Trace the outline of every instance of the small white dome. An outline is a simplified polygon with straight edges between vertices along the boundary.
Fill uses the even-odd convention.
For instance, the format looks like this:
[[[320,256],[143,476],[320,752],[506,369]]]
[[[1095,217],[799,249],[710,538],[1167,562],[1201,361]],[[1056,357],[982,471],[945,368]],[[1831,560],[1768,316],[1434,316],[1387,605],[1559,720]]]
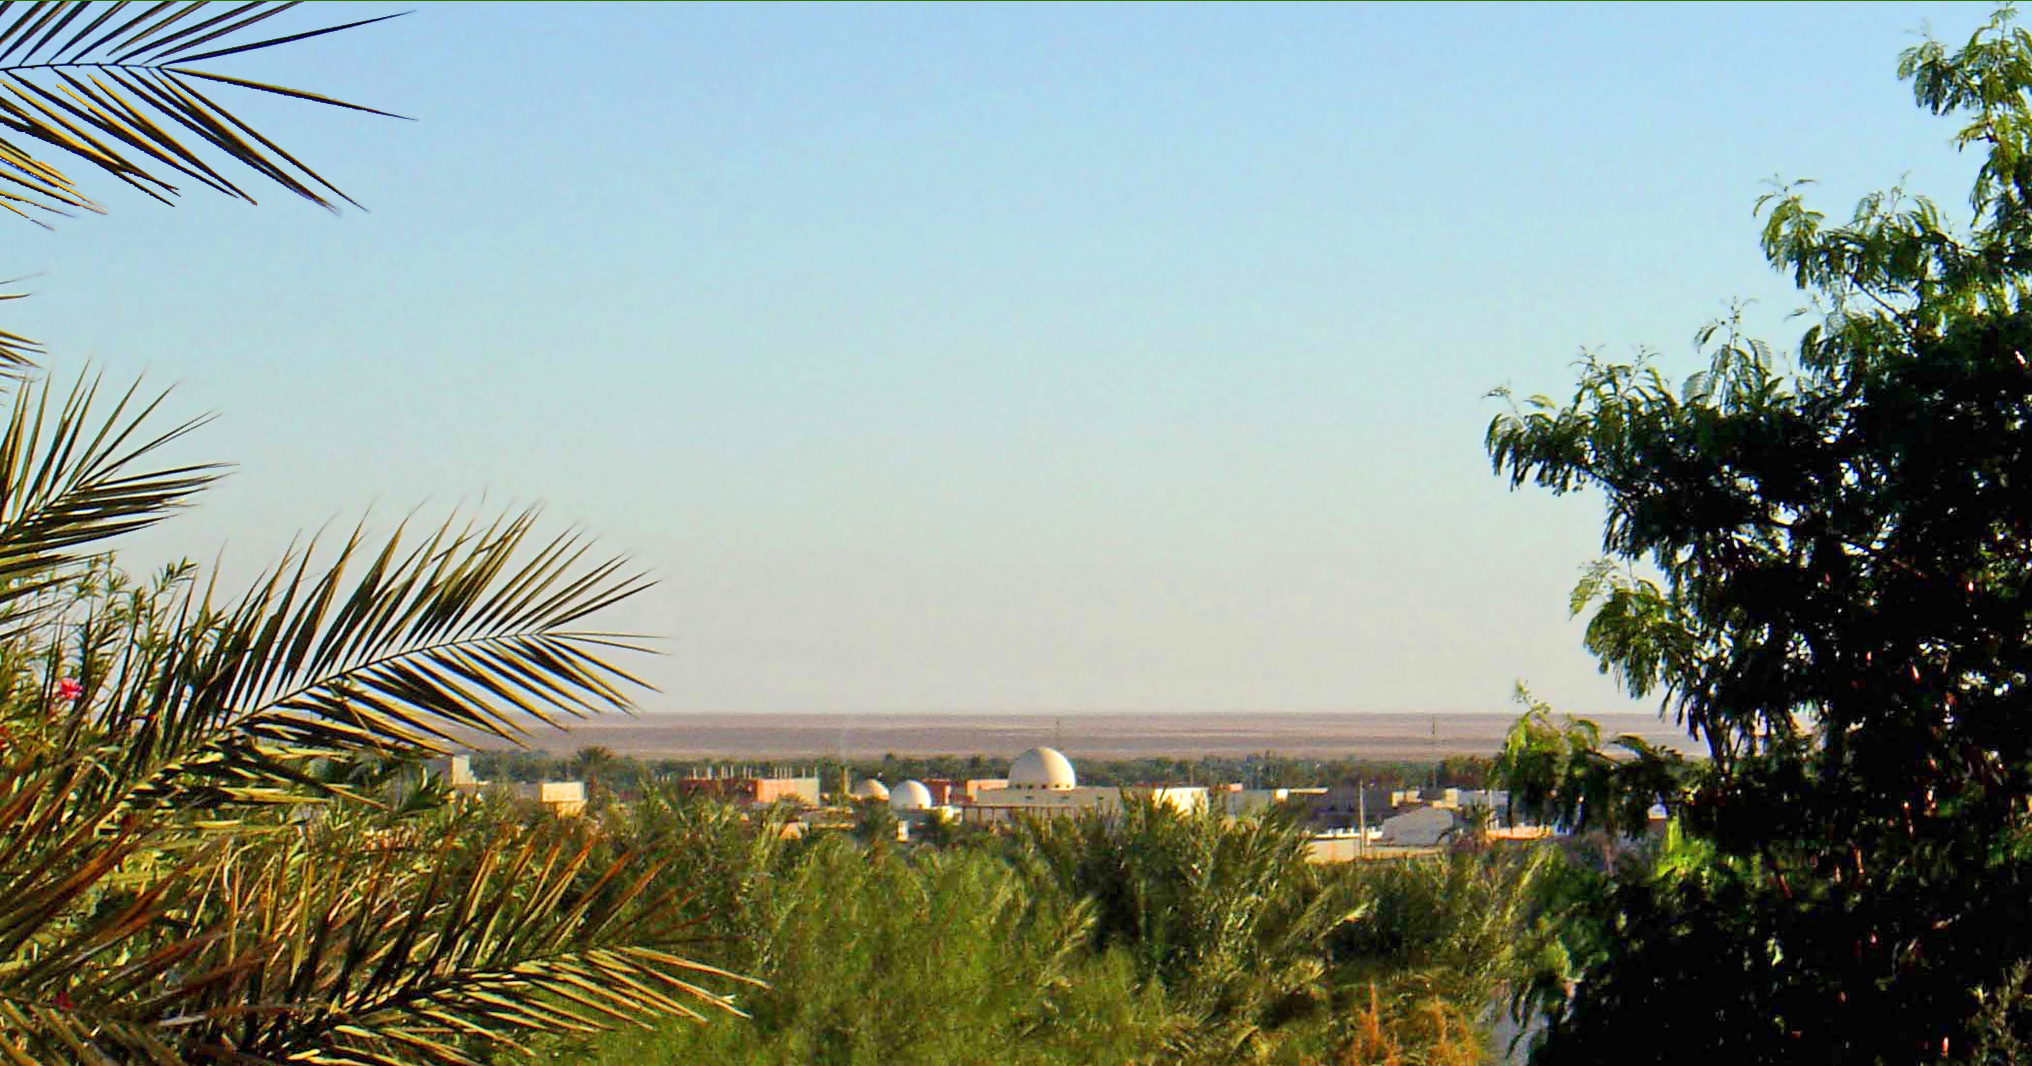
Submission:
[[[913,779],[904,781],[889,792],[889,803],[892,809],[898,811],[917,811],[930,809],[933,805],[930,790],[921,782]]]
[[[851,799],[860,800],[888,800],[891,791],[880,781],[873,779],[864,779],[853,786],[850,792]]]
[[[1012,762],[1008,777],[1009,787],[1066,790],[1076,787],[1077,779],[1073,766],[1063,754],[1049,747],[1037,747],[1024,752]]]

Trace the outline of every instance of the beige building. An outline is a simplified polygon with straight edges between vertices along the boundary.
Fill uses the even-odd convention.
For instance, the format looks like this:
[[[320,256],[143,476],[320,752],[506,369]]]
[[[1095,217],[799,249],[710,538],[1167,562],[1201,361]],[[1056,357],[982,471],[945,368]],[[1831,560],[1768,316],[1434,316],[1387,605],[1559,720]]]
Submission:
[[[1297,803],[1303,803],[1328,791],[1322,787],[1288,787],[1255,789],[1233,785],[1211,791],[1209,802],[1214,808],[1230,818],[1261,817],[1277,807]]]
[[[546,781],[540,782],[506,784],[509,794],[516,798],[540,803],[561,815],[578,815],[586,809],[585,783],[577,781]],[[471,769],[470,755],[454,754],[431,759],[425,764],[427,773],[460,795],[475,796],[491,784],[475,777]]]
[[[429,773],[434,776],[443,784],[459,791],[475,790],[485,784],[475,777],[471,770],[471,757],[467,754],[453,754],[430,759],[426,765]]]
[[[1419,847],[1436,846],[1455,834],[1458,824],[1456,812],[1451,806],[1435,805],[1413,807],[1382,822],[1379,842],[1388,845]]]
[[[679,779],[673,784],[677,790],[688,795],[710,796],[726,802],[742,805],[766,805],[783,802],[804,806],[816,806],[820,797],[820,780],[815,776],[773,777],[743,776],[697,777]]]
[[[512,784],[512,793],[516,798],[538,802],[560,815],[577,815],[584,812],[586,805],[586,795],[584,783],[579,781],[544,781]]]

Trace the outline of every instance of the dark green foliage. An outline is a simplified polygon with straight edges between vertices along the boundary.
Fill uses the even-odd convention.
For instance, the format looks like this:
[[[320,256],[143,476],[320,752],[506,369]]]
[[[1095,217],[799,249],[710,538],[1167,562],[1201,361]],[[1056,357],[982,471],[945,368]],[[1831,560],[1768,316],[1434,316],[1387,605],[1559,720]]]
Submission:
[[[758,971],[776,978],[779,986],[753,1005],[758,1029],[796,1035],[784,1048],[799,1062],[844,1064],[937,1061],[930,1053],[985,1045],[1012,1047],[1019,1037],[1067,1014],[1055,997],[1071,983],[1087,912],[1059,897],[1034,897],[993,858],[973,852],[924,852],[911,860],[871,858],[838,837],[819,842],[771,897],[765,915],[769,925]]]
[[[700,955],[741,972],[757,964],[758,931],[766,925],[761,913],[786,849],[794,844],[782,835],[784,820],[769,810],[742,812],[720,802],[654,789],[635,803],[607,810],[600,819],[600,838],[617,853],[651,857],[663,863],[663,876],[669,884],[683,886],[678,906],[686,916],[685,933]]]
[[[1504,764],[1516,791],[1562,812],[1618,812],[1598,823],[1630,830],[1629,812],[1660,799],[1674,810],[1703,862],[1628,869],[1576,917],[1595,926],[1579,938],[1601,946],[1570,1005],[1558,1004],[1544,1061],[1900,1062],[1949,1060],[2025,1037],[2021,976],[2032,953],[2032,688],[2032,312],[2027,270],[2032,264],[2032,41],[2003,11],[1960,51],[1929,42],[1907,52],[1900,67],[1926,109],[1967,117],[1959,142],[1986,152],[1966,229],[1952,227],[1932,203],[1894,191],[1864,199],[1850,222],[1833,227],[1791,187],[1764,199],[1764,251],[1812,297],[1820,318],[1799,341],[1796,372],[1728,323],[1705,332],[1711,367],[1676,389],[1652,367],[1587,361],[1571,401],[1531,400],[1493,423],[1487,442],[1499,473],[1560,492],[1591,486],[1606,496],[1605,551],[1576,594],[1576,611],[1595,606],[1586,642],[1634,694],[1658,692],[1711,757],[1696,767],[1650,751],[1613,763],[1536,715],[1522,724]]]
[[[1519,691],[1531,709],[1515,722],[1494,765],[1494,777],[1509,786],[1511,812],[1542,824],[1560,826],[1576,833],[1595,831],[1610,835],[1634,835],[1645,831],[1653,804],[1676,805],[1698,767],[1677,753],[1655,747],[1635,736],[1617,737],[1615,754],[1604,751],[1598,727],[1585,719],[1554,723],[1549,708]]]

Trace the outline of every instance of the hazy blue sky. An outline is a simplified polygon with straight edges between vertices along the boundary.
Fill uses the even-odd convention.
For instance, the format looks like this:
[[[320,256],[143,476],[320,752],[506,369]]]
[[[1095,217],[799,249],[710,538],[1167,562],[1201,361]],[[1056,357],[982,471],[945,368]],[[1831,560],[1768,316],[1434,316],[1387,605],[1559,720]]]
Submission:
[[[225,552],[233,575],[267,563],[297,531],[428,507],[538,503],[640,560],[662,583],[612,621],[665,637],[648,710],[1502,710],[1515,679],[1576,711],[1625,707],[1580,649],[1565,594],[1599,543],[1596,502],[1505,491],[1479,447],[1494,385],[1554,391],[1583,345],[1622,355],[1646,344],[1691,370],[1693,330],[1745,297],[1782,341],[1796,300],[1759,260],[1750,205],[1770,176],[1818,177],[1830,212],[1901,178],[1959,207],[1970,168],[1894,77],[1895,55],[1922,25],[1960,39],[1987,5],[838,7],[427,5],[415,16],[217,65],[417,116],[417,124],[256,102],[248,110],[372,211],[335,218],[275,191],[259,208],[199,197],[172,211],[95,182],[113,213],[40,232],[16,223],[0,272],[39,275],[7,324],[51,342],[58,374],[85,364],[178,387],[177,411],[221,413],[198,447],[240,467],[202,506],[134,544],[132,560]],[[292,27],[396,7],[310,4]]]

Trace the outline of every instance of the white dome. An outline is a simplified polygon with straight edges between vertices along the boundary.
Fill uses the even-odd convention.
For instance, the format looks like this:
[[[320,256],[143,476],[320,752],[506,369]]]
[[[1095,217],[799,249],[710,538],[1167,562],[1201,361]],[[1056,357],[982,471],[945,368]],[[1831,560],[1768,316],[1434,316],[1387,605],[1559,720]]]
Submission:
[[[1008,775],[1009,787],[1063,790],[1076,788],[1077,780],[1073,766],[1063,754],[1049,747],[1037,747],[1024,752],[1013,761]]]
[[[891,791],[880,781],[873,779],[864,779],[853,786],[850,792],[852,798],[858,800],[888,800]]]
[[[889,803],[892,809],[898,811],[912,811],[927,810],[933,806],[930,790],[921,782],[913,779],[904,781],[889,792]]]

